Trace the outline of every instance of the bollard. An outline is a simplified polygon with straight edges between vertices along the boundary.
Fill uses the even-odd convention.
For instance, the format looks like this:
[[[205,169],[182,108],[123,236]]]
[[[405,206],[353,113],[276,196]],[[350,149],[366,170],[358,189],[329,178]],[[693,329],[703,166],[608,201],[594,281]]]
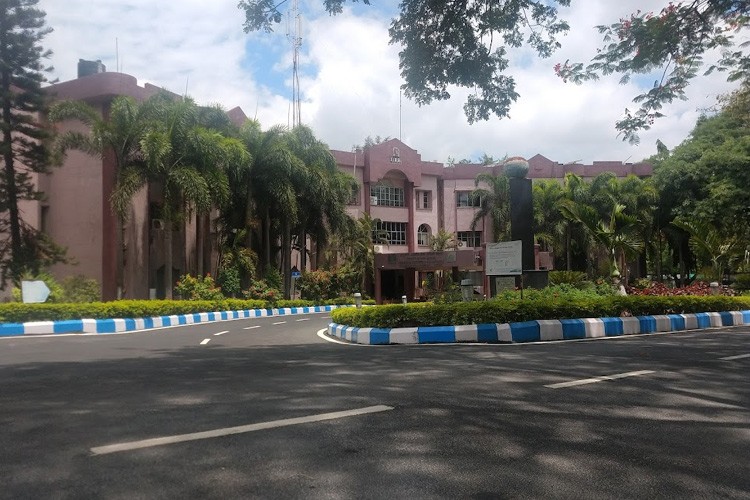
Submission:
[[[407,297],[406,295],[402,295],[402,304],[407,304]]]
[[[710,291],[711,295],[718,295],[719,293],[719,283],[717,282],[711,282],[709,286],[710,286]]]
[[[472,301],[473,297],[473,283],[471,279],[462,279],[460,284],[461,288],[462,297],[463,301],[467,302]]]
[[[362,306],[362,297],[361,293],[357,292],[354,294],[356,308],[361,308]]]

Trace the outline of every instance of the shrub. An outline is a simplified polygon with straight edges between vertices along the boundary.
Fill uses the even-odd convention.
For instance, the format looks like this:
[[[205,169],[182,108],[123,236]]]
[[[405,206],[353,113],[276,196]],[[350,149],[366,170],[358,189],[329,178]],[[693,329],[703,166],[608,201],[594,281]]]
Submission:
[[[278,288],[271,287],[265,280],[251,280],[250,288],[242,292],[243,296],[247,299],[262,300],[270,303],[274,303],[282,297],[283,295]]]
[[[697,281],[688,286],[671,288],[662,283],[652,282],[645,286],[641,283],[642,288],[634,287],[627,287],[627,293],[631,295],[668,296],[705,296],[714,294],[708,282]],[[719,286],[719,294],[729,296],[734,295],[734,290],[727,286]]]
[[[750,290],[750,273],[745,274],[738,274],[735,278],[733,285],[732,285],[734,289],[740,292],[744,292]]]
[[[224,297],[219,287],[217,287],[212,277],[208,274],[204,277],[196,277],[189,274],[180,277],[175,287],[175,290],[183,300],[222,300]]]
[[[576,286],[583,286],[586,279],[586,275],[584,272],[576,271],[568,271],[561,270],[557,271],[551,271],[548,273],[549,285],[559,285],[564,284]]]
[[[339,309],[332,312],[333,322],[358,327],[375,327],[384,328],[518,322],[523,321],[549,319],[570,319],[592,317],[617,317],[623,315],[644,315],[690,313],[713,311],[743,310],[750,308],[750,297],[707,296],[607,296],[603,297],[579,297],[562,299],[549,297],[540,297],[533,300],[522,300],[516,299],[475,302],[435,304],[427,303],[414,303],[403,305],[386,305],[359,309],[353,308]]]
[[[81,274],[64,278],[62,282],[62,286],[64,293],[64,302],[73,303],[85,303],[99,301],[101,298],[101,292],[99,284],[95,279],[87,278]]]
[[[304,299],[318,301],[338,295],[338,293],[334,293],[333,286],[334,274],[328,271],[320,270],[303,272],[300,277],[296,280],[296,287],[300,292],[300,296]]]

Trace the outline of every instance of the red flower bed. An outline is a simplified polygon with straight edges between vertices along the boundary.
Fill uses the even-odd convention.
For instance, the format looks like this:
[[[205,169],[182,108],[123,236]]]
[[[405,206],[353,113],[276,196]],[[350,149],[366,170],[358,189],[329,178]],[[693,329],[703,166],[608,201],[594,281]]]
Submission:
[[[688,286],[671,288],[662,283],[652,282],[647,286],[642,288],[636,287],[626,287],[626,291],[630,295],[672,296],[692,295],[695,296],[704,296],[713,295],[709,284],[705,282],[696,282]],[[727,286],[719,286],[719,295],[734,296],[734,290]]]

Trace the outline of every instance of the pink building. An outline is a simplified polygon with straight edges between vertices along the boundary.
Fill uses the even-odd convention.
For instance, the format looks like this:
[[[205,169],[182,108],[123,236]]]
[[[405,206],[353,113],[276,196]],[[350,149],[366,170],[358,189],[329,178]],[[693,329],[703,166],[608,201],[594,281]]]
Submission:
[[[484,171],[496,175],[502,173],[503,165],[458,164],[448,167],[436,162],[423,161],[417,151],[396,139],[392,139],[356,152],[332,151],[339,168],[355,177],[360,189],[348,207],[351,217],[358,218],[364,213],[382,221],[380,228],[388,232],[390,244],[377,246],[376,267],[376,299],[380,302],[381,292],[394,298],[404,293],[410,299],[418,295],[422,272],[435,269],[435,265],[468,271],[477,285],[483,285],[482,270],[482,249],[484,243],[493,241],[492,228],[486,221],[472,230],[471,225],[477,210],[469,196],[474,189],[476,176]],[[630,175],[651,176],[653,166],[645,163],[595,162],[591,165],[556,163],[539,154],[529,159],[529,179],[563,179],[569,171],[590,180],[603,172],[612,172],[621,177]],[[453,262],[443,262],[444,256],[439,255],[421,258],[401,257],[405,254],[430,253],[429,239],[441,229],[454,234],[459,248],[451,257]],[[552,256],[536,251],[536,268],[552,269]]]
[[[356,178],[360,188],[347,209],[355,219],[366,213],[382,221],[382,229],[388,231],[390,244],[377,247],[377,286],[392,292],[400,290],[417,297],[423,273],[444,255],[430,256],[429,239],[441,229],[455,235],[459,247],[445,266],[481,274],[481,250],[483,244],[493,239],[490,224],[483,224],[472,231],[471,224],[477,209],[472,204],[468,194],[475,188],[474,180],[480,172],[501,173],[502,165],[489,166],[462,164],[447,167],[437,162],[423,161],[418,152],[398,140],[393,139],[358,152],[331,151],[340,169]],[[36,180],[47,197],[42,201],[22,204],[24,220],[47,232],[54,241],[66,247],[75,264],[55,265],[51,272],[59,278],[78,273],[101,283],[103,300],[116,299],[125,288],[127,298],[146,298],[163,295],[161,284],[164,270],[163,225],[154,215],[154,205],[159,202],[159,192],[152,186],[145,187],[134,197],[124,232],[124,245],[120,246],[119,224],[111,209],[110,198],[115,182],[115,164],[112,156],[97,157],[71,150],[63,166]],[[115,96],[129,96],[141,101],[162,90],[152,85],[139,86],[135,78],[126,74],[105,72],[102,65],[84,61],[79,66],[79,78],[46,87],[47,93],[55,99],[81,100],[96,108],[106,119]],[[198,219],[193,215],[173,237],[174,274],[215,272],[216,254],[216,230],[206,218]],[[622,176],[630,175],[647,176],[651,174],[651,165],[595,161],[593,165],[559,164],[537,154],[529,160],[531,179],[562,179],[568,171],[589,178],[606,171]],[[77,121],[59,124],[60,131],[75,130],[86,133],[85,126]],[[247,118],[239,107],[227,112],[234,123],[242,124]],[[537,267],[548,267],[552,264],[542,256],[537,258]],[[120,252],[124,252],[124,273],[118,277]],[[402,256],[422,254],[419,258]]]

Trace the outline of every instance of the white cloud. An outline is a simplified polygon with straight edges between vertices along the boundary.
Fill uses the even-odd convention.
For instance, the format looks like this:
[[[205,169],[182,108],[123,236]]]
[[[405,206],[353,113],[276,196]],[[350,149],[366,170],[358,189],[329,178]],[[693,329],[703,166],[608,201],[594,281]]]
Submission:
[[[554,74],[551,66],[566,59],[587,61],[601,41],[592,26],[615,21],[638,9],[658,11],[666,2],[657,0],[597,1],[576,1],[562,14],[571,24],[571,32],[562,39],[564,48],[547,60],[528,58],[526,53],[515,54],[528,64],[511,68],[521,97],[510,110],[511,118],[467,125],[462,107],[468,91],[455,88],[452,100],[421,107],[399,97],[398,47],[389,44],[387,32],[389,20],[361,5],[333,18],[317,9],[316,17],[306,20],[302,56],[302,117],[331,148],[348,150],[369,135],[398,137],[400,127],[404,142],[419,150],[424,159],[444,161],[450,156],[463,159],[483,151],[496,156],[541,153],[556,161],[626,160],[637,161],[654,153],[657,137],[672,147],[687,137],[702,109],[712,104],[716,96],[731,88],[720,75],[696,80],[689,90],[690,101],[675,103],[664,110],[667,116],[641,135],[641,146],[633,147],[618,139],[613,125],[638,91],[634,84],[618,85],[617,77],[579,86],[562,83]],[[236,0],[219,1],[185,0],[178,2],[155,2],[151,0],[41,0],[40,7],[48,13],[48,24],[56,30],[44,42],[54,53],[55,75],[62,80],[75,78],[77,59],[102,59],[110,71],[117,70],[115,39],[119,46],[121,70],[145,81],[182,93],[188,84],[188,93],[203,103],[220,103],[229,108],[240,105],[250,117],[257,116],[264,127],[288,123],[290,90],[271,89],[262,84],[276,71],[287,71],[286,82],[291,80],[291,58],[284,34],[244,34],[242,30],[243,13],[236,8]],[[260,61],[250,69],[244,68],[246,60]],[[269,60],[270,53],[285,54],[281,59]]]

